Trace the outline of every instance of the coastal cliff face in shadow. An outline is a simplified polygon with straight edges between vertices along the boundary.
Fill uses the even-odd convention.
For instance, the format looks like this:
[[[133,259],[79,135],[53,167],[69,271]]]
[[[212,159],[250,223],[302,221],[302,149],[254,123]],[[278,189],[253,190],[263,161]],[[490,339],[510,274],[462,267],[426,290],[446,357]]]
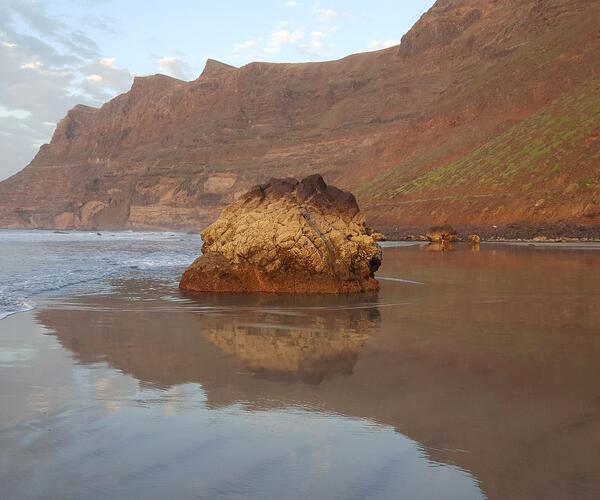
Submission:
[[[592,272],[600,266],[600,256],[590,252],[483,246],[478,253],[459,245],[456,252],[433,254],[423,247],[386,251],[380,296],[351,299],[345,297],[284,299],[280,297],[182,297],[170,303],[131,303],[126,307],[117,297],[89,298],[72,303],[72,307],[40,309],[36,316],[82,364],[105,362],[147,384],[163,388],[191,382],[201,384],[210,405],[216,406],[244,402],[257,411],[293,405],[380,422],[421,443],[433,461],[456,465],[473,473],[487,497],[500,499],[563,498],[596,498],[600,489],[598,436],[600,432],[600,310],[600,286]],[[416,283],[395,282],[385,278],[410,280]]]

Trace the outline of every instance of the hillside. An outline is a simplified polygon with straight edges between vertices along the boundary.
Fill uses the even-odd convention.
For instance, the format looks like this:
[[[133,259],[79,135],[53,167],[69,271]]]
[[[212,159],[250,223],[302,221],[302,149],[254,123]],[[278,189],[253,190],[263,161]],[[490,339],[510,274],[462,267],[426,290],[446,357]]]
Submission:
[[[197,81],[185,82],[161,75],[136,78],[130,91],[96,109],[76,105],[58,125],[52,139],[23,171],[0,184],[0,227],[171,229],[196,230],[214,219],[223,206],[252,185],[274,176],[302,176],[319,171],[328,181],[355,192],[371,223],[392,233],[442,222],[465,226],[515,225],[530,228],[600,223],[600,3],[595,0],[439,0],[402,39],[400,46],[323,63],[292,64],[252,63],[238,69],[210,59]]]

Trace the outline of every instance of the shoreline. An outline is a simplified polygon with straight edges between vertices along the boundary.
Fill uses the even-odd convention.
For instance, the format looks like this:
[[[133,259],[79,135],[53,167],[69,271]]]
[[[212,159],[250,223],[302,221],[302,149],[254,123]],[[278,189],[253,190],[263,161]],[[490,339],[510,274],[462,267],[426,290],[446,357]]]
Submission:
[[[547,224],[515,223],[498,225],[486,224],[450,224],[459,233],[459,241],[466,241],[469,234],[478,234],[483,242],[513,242],[538,243],[542,242],[557,243],[571,243],[600,242],[600,224],[552,223]],[[387,236],[389,240],[406,241],[427,241],[424,235],[433,224],[425,225],[382,225],[374,225],[375,229]]]
[[[523,240],[484,240],[481,244],[490,245],[495,245],[525,247],[534,247],[547,250],[556,249],[578,251],[576,250],[600,251],[600,241],[545,241]],[[49,296],[53,299],[64,297],[68,298],[73,296],[68,291],[63,294],[72,285],[68,285],[62,290],[43,291],[25,298],[24,308],[16,311],[0,311],[0,324],[6,319],[13,316],[34,311],[41,306],[47,306],[47,300]],[[426,247],[429,243],[428,241],[414,240],[387,240],[380,243],[385,253],[386,249],[402,248],[406,248],[414,246],[421,246]],[[464,249],[469,243],[460,240],[457,244]],[[382,275],[379,279],[386,280]]]
[[[573,224],[536,226],[521,224],[510,224],[502,226],[476,225],[453,225],[459,235],[459,242],[466,242],[469,234],[478,234],[483,242],[491,243],[495,242],[500,243],[600,243],[600,224],[584,225]],[[68,230],[41,228],[4,228],[0,227],[0,231],[37,231],[55,234],[72,234],[95,233],[99,235],[124,233],[133,234],[151,233],[155,234],[200,235],[204,228],[195,231],[159,229],[66,229]],[[429,242],[424,235],[431,225],[398,226],[382,225],[373,225],[373,229],[385,235],[388,242]]]

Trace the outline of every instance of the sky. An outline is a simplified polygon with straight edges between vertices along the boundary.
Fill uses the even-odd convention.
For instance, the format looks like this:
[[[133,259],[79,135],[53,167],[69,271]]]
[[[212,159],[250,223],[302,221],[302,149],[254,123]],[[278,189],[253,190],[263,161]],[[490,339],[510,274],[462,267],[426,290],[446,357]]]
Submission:
[[[79,103],[96,106],[129,89],[134,76],[161,73],[185,80],[196,79],[201,72],[208,57],[239,67],[252,61],[295,62],[332,60],[354,53],[375,50],[398,44],[401,37],[432,4],[435,0],[267,0],[263,1],[219,0],[0,0],[0,181],[12,175],[29,163],[41,145],[49,141],[57,123],[71,107]]]

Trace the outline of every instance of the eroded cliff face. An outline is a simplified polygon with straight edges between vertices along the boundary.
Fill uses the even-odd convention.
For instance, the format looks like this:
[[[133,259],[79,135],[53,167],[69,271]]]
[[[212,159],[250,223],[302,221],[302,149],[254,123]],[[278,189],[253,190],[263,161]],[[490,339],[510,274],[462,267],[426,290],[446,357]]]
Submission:
[[[271,177],[302,176],[321,171],[327,181],[355,192],[369,220],[380,227],[415,224],[545,222],[600,222],[600,115],[599,2],[592,0],[439,0],[402,39],[401,46],[324,63],[296,64],[251,63],[239,69],[210,59],[197,81],[185,82],[161,75],[136,78],[130,91],[96,109],[78,105],[59,123],[50,144],[43,147],[25,170],[0,184],[0,227],[175,229],[196,230],[213,221],[221,210],[252,186]]]

